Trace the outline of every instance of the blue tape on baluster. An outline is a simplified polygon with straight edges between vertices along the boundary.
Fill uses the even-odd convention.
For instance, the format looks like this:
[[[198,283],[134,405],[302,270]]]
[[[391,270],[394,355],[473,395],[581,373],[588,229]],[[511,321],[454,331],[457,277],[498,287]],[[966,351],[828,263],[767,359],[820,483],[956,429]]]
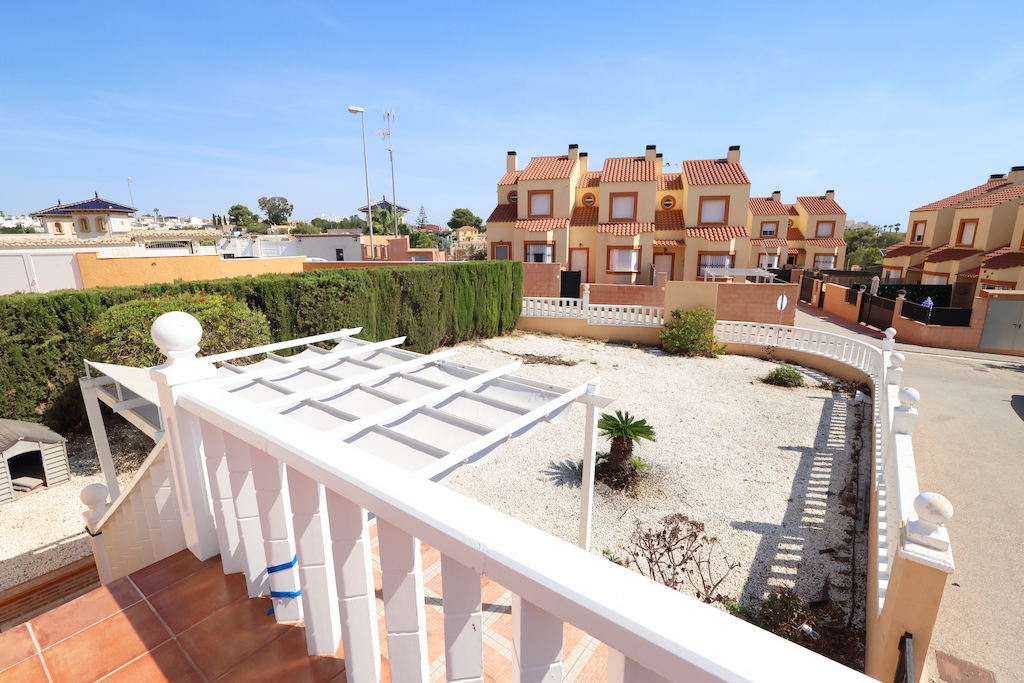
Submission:
[[[103,533],[102,531],[95,533],[95,534],[91,532],[87,524],[85,527],[85,531],[92,537],[97,537]]]
[[[266,615],[270,615],[274,614],[275,610],[272,608],[266,612]]]
[[[286,563],[268,567],[267,572],[269,574],[279,572],[294,567],[297,563],[297,554],[292,560]]]
[[[298,598],[301,594],[301,589],[296,591],[270,591],[270,598]]]

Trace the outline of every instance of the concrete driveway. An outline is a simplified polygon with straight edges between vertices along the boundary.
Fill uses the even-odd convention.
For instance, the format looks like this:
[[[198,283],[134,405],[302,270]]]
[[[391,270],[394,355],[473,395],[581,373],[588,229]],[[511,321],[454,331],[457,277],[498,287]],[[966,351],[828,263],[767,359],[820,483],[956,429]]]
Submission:
[[[1024,359],[1020,358],[899,344],[898,327],[896,349],[906,356],[904,384],[920,391],[919,420],[913,437],[921,491],[936,491],[950,498],[956,512],[949,526],[956,570],[946,587],[925,671],[929,680],[950,683],[993,680],[981,676],[940,678],[935,653],[943,653],[993,672],[998,682],[1024,681],[1024,651],[1019,642],[1024,628],[1024,535],[1020,532],[1024,511]],[[797,311],[796,326],[831,331],[848,336],[881,340],[881,332],[827,315],[802,303]]]

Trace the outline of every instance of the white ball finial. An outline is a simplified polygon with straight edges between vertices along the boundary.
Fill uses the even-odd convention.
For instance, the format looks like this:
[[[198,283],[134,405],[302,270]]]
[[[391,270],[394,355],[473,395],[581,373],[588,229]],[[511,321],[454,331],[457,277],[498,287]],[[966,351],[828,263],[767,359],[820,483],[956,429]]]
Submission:
[[[107,487],[99,483],[95,483],[87,486],[83,489],[80,495],[81,502],[88,507],[92,508],[105,503],[108,496],[108,491]]]
[[[151,328],[151,335],[153,340],[164,355],[173,360],[185,356],[195,356],[199,349],[198,345],[203,333],[202,327],[198,320],[190,314],[178,311],[173,311],[163,314],[156,319]]]
[[[900,390],[898,394],[898,398],[900,402],[900,407],[912,408],[920,401],[920,394],[917,390],[910,387],[907,387]]]
[[[905,361],[905,356],[901,353],[895,352],[890,355],[890,362],[893,367],[901,367]]]
[[[953,515],[953,507],[949,500],[940,494],[932,492],[925,492],[917,496],[914,500],[914,509],[920,519],[935,525],[943,525],[951,520]]]
[[[886,339],[893,339],[897,333],[896,328],[888,327],[884,332]]]

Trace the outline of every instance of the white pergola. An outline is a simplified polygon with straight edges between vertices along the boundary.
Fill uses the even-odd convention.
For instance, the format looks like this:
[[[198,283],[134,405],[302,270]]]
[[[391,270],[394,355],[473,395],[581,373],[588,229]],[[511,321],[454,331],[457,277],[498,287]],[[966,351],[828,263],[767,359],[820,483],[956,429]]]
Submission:
[[[702,269],[702,277],[709,277],[713,280],[740,277],[755,277],[759,283],[764,278],[768,283],[777,278],[773,273],[765,269],[759,268],[739,268],[717,267],[708,266]]]
[[[288,418],[297,430],[313,430],[340,442],[337,457],[352,457],[352,453],[383,459],[440,483],[465,463],[481,463],[493,456],[507,440],[525,438],[547,424],[564,421],[574,401],[587,404],[580,530],[580,546],[588,548],[597,433],[597,411],[613,400],[599,394],[598,378],[573,389],[511,375],[521,366],[519,360],[492,371],[455,362],[456,348],[425,355],[397,348],[405,336],[374,343],[354,338],[361,327],[196,359],[218,365],[214,377],[189,384],[189,391],[220,399],[227,410],[244,410],[246,404]],[[158,442],[164,429],[157,385],[147,369],[86,361],[86,376],[80,381],[98,454],[112,500],[118,491],[110,450],[99,407],[101,401]],[[249,365],[238,365],[230,361],[265,353],[267,358]],[[274,351],[305,346],[299,353],[284,357]],[[336,342],[329,350],[315,344],[326,341]]]

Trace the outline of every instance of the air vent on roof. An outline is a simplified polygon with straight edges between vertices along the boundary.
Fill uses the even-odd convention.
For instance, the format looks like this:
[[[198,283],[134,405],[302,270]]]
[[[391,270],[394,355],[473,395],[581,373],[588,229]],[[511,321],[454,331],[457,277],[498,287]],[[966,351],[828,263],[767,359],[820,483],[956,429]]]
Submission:
[[[588,155],[588,153],[586,152],[580,152],[580,156],[583,157],[587,157]]]
[[[1024,166],[1015,166],[1011,168],[1011,172],[1016,171],[1024,171]]]
[[[656,156],[656,158],[663,158],[663,153],[657,153]]]
[[[1005,174],[991,174],[990,176],[990,180],[1002,179],[1005,178]]]
[[[731,151],[740,150],[740,146],[738,145],[732,145],[734,146],[730,146],[729,149]]]
[[[569,149],[578,149],[579,145],[577,144],[570,144],[569,147]]]
[[[514,151],[509,151],[508,150],[507,155],[512,156],[512,155],[516,155],[516,152]]]
[[[647,145],[645,149],[652,150],[656,149],[656,145]]]

